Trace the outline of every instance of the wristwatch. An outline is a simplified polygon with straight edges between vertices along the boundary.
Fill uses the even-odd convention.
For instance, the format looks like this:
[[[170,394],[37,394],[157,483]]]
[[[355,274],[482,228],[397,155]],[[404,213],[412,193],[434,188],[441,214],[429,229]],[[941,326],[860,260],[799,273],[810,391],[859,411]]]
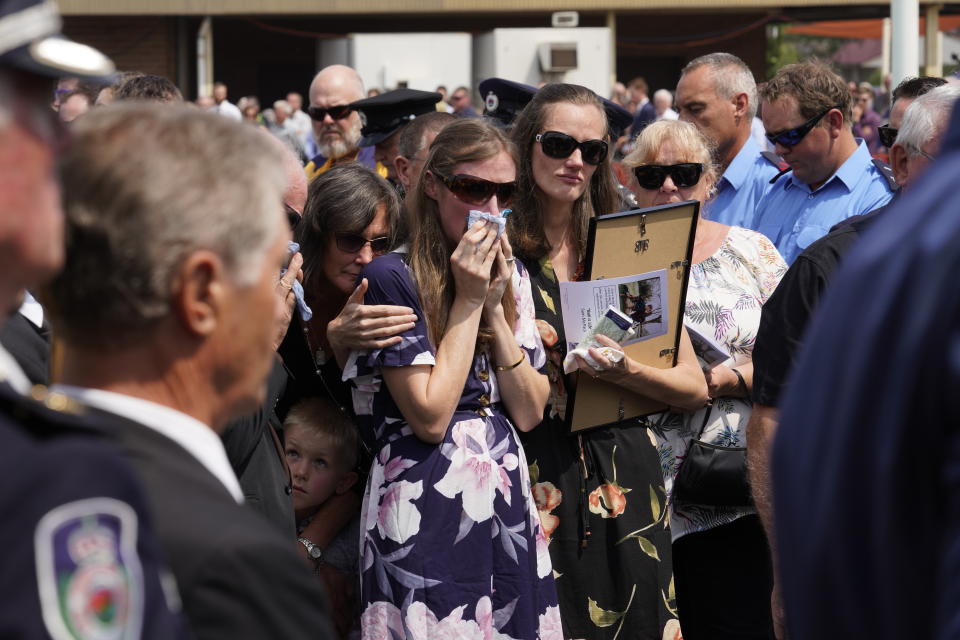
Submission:
[[[317,545],[305,537],[299,537],[298,540],[305,548],[308,556],[316,562],[320,562],[322,558],[322,549]]]

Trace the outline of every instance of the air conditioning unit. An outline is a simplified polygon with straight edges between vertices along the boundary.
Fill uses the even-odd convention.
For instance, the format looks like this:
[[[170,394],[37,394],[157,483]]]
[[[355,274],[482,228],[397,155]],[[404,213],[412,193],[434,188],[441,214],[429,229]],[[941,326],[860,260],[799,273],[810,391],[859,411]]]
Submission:
[[[562,42],[560,43],[543,43],[539,45],[538,51],[541,70],[544,72],[559,72],[575,70],[578,68],[578,54],[576,42]]]
[[[579,23],[579,16],[577,11],[562,11],[558,12],[554,12],[551,17],[551,25],[555,28],[570,28],[577,27]]]

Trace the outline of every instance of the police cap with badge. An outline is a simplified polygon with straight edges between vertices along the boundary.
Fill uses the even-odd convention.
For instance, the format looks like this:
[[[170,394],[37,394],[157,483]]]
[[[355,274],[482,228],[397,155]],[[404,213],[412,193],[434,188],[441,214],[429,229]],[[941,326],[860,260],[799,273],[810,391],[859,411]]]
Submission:
[[[0,0],[0,67],[15,68],[46,77],[74,76],[83,79],[110,81],[116,71],[113,62],[96,49],[70,40],[60,34],[62,21],[54,0]]]
[[[418,116],[436,111],[436,104],[442,100],[442,94],[406,88],[402,88],[353,102],[350,106],[360,112],[363,125],[361,131],[362,137],[358,146],[367,147],[382,143],[408,123]]]
[[[494,124],[503,127],[509,126],[520,112],[530,101],[539,89],[533,86],[497,77],[482,80],[478,86],[480,94],[484,100],[484,116],[493,120]]]

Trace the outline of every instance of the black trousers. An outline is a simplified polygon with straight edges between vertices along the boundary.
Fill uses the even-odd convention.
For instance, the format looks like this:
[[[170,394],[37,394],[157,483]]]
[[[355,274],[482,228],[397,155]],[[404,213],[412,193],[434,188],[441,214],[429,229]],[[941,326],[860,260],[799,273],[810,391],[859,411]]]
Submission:
[[[709,530],[684,536],[673,544],[673,564],[678,614],[684,640],[766,640],[773,638],[770,599],[772,588],[772,570],[768,545],[758,516],[751,515]]]

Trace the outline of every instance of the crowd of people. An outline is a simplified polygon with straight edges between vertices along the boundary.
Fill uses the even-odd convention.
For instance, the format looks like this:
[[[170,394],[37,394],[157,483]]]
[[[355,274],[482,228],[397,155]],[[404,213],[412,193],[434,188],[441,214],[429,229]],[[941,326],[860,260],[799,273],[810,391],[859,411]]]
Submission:
[[[849,637],[900,638],[954,629],[956,436],[945,392],[957,377],[952,268],[957,256],[947,156],[960,144],[960,121],[949,122],[960,88],[940,77],[908,78],[893,90],[880,117],[870,87],[853,87],[821,61],[788,64],[758,87],[752,70],[736,56],[719,51],[690,60],[672,89],[652,94],[639,77],[607,99],[579,85],[486,79],[477,89],[484,113],[476,112],[471,88],[367,90],[355,70],[338,64],[318,71],[305,98],[293,91],[264,110],[255,96],[232,103],[222,82],[191,105],[168,78],[116,70],[100,53],[59,37],[59,21],[29,1],[0,3],[0,28],[31,15],[37,27],[0,44],[0,292],[9,316],[0,333],[1,540],[7,550],[0,636],[49,638],[455,638],[692,640]],[[603,335],[567,375],[562,284],[584,279],[590,219],[606,214],[690,202],[698,206],[675,363],[665,368],[632,358]],[[652,399],[669,409],[578,432],[565,420],[578,375]],[[745,453],[732,471],[740,489],[692,497],[680,476],[700,445]],[[726,352],[723,362],[707,362],[689,335],[708,336]]]

